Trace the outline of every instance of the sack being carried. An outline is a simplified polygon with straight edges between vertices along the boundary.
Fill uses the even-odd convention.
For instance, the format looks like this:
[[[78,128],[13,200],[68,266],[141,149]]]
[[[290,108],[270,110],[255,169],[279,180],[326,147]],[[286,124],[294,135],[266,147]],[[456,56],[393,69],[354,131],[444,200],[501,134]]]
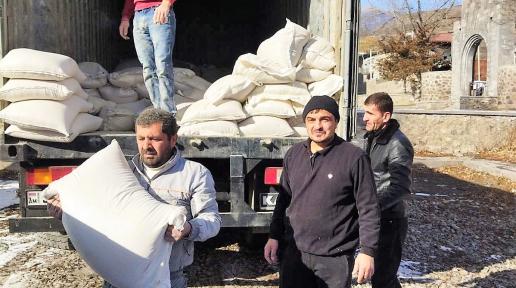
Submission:
[[[160,202],[152,197],[140,184],[131,170],[118,143],[114,139],[111,144],[95,154],[65,177],[51,183],[44,191],[44,197],[48,199],[59,193],[63,211],[62,222],[75,248],[87,264],[103,278],[115,286],[127,288],[156,287],[170,288],[169,259],[173,243],[165,240],[163,235],[169,224],[181,229],[186,221],[186,209]]]

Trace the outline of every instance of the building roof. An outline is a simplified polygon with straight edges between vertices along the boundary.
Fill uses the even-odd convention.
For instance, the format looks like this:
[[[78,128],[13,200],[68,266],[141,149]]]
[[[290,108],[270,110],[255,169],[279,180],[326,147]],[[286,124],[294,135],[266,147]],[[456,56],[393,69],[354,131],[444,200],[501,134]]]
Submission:
[[[442,33],[437,33],[431,36],[430,38],[430,42],[445,43],[451,43],[453,38],[453,33],[451,32],[440,32]]]

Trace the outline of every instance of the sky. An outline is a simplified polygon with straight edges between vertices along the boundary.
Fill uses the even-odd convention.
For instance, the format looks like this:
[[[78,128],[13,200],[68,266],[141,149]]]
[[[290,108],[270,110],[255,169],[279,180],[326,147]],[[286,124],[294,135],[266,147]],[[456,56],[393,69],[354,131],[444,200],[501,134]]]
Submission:
[[[403,0],[361,0],[361,9],[365,9],[373,7],[382,10],[390,10],[394,4],[398,7],[402,7]],[[422,3],[423,10],[432,10],[439,7],[445,0],[421,0],[421,5]],[[409,4],[414,7],[416,7],[417,0],[409,0]],[[455,0],[455,5],[460,5],[462,2],[462,0]]]

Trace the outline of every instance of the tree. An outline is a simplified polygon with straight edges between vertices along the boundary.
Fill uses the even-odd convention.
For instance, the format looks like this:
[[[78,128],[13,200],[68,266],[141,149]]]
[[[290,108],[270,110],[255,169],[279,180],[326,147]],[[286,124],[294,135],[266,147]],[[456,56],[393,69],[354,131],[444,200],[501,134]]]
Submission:
[[[409,82],[413,96],[418,100],[421,95],[420,87],[421,85],[421,73],[432,70],[432,67],[441,59],[442,55],[437,44],[430,41],[430,38],[435,32],[446,18],[455,3],[455,0],[439,0],[436,9],[431,11],[423,11],[422,0],[411,1],[407,0],[397,1],[391,1],[393,21],[397,24],[392,27],[394,31],[383,37],[382,41],[379,42],[381,49],[388,56],[378,61],[377,66],[383,78],[390,80],[394,80],[403,81],[405,85]]]

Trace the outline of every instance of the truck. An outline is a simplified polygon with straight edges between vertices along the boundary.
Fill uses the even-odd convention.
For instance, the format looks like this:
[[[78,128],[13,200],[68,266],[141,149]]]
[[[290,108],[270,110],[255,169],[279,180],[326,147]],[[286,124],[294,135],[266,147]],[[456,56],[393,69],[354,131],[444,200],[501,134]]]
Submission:
[[[308,28],[313,34],[326,38],[335,47],[337,64],[334,73],[342,76],[344,80],[339,103],[341,118],[337,134],[350,141],[356,137],[356,97],[359,0],[341,0],[252,0],[248,1],[228,0],[221,1],[179,0],[174,7],[177,19],[177,34],[174,57],[191,63],[214,65],[218,67],[231,67],[238,56],[249,52],[254,53],[260,42],[269,37],[285,24],[285,18]],[[118,25],[124,0],[40,0],[0,0],[1,56],[13,49],[22,47],[63,54],[73,58],[78,62],[89,61],[98,62],[109,70],[121,59],[135,55],[133,42],[122,40],[118,34]],[[201,163],[212,172],[216,185],[216,196],[224,227],[240,227],[252,232],[266,232],[274,207],[284,153],[294,144],[305,139],[297,137],[273,138],[239,137],[180,137],[177,146],[184,157]],[[48,216],[41,192],[50,182],[67,174],[89,157],[116,139],[128,159],[138,152],[133,131],[97,131],[78,136],[72,143],[45,142],[14,138],[2,134],[0,140],[0,160],[17,163],[19,167],[19,181],[20,217],[9,220],[9,232],[56,232],[64,234],[64,228],[60,221]]]

